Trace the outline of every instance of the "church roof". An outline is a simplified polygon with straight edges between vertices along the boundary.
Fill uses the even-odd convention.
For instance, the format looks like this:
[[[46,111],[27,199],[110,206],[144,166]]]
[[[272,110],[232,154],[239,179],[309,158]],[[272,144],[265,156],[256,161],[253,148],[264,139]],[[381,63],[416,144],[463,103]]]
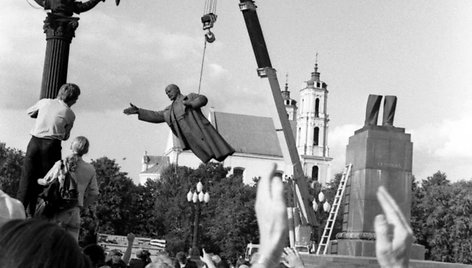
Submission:
[[[247,115],[218,112],[212,112],[212,123],[227,142],[239,153],[262,155],[283,157],[273,122],[271,117],[266,117]],[[295,133],[296,127],[296,122],[291,120],[292,133]]]

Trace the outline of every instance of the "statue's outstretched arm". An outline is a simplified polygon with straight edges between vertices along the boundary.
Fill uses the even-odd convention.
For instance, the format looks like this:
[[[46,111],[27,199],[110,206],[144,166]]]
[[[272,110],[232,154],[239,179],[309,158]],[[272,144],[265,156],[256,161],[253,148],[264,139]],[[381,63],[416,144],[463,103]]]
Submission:
[[[74,2],[75,6],[74,9],[74,13],[78,13],[77,14],[88,11],[93,8],[101,1],[105,2],[104,1],[106,0],[90,0],[86,2]],[[42,1],[40,0],[34,0],[37,1]]]

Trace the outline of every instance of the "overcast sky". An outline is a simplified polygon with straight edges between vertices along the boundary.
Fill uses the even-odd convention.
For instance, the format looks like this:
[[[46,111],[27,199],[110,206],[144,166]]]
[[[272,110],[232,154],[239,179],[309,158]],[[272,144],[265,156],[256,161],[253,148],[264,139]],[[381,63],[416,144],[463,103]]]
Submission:
[[[304,0],[290,1],[256,1],[258,14],[272,61],[282,87],[288,72],[288,83],[294,99],[298,100],[298,93],[313,70],[316,52],[322,79],[328,84],[329,144],[334,174],[342,169],[348,137],[363,124],[367,97],[371,94],[398,96],[395,126],[404,128],[411,134],[414,148],[413,174],[421,180],[440,170],[445,172],[451,180],[472,179],[472,90],[472,1],[408,0],[387,1],[369,0]],[[90,160],[106,155],[116,161],[135,180],[141,168],[141,158],[145,151],[153,155],[162,155],[169,132],[167,125],[149,124],[123,114],[122,110],[131,102],[140,107],[158,110],[170,104],[163,90],[168,83],[177,83],[184,93],[197,92],[203,47],[203,34],[200,18],[203,14],[204,0],[123,0],[117,8],[114,1],[109,0],[80,15],[79,26],[70,48],[68,82],[77,83],[83,92],[73,109],[78,117],[70,136],[85,135],[91,140]],[[39,98],[46,43],[42,28],[46,13],[32,1],[4,0],[0,15],[0,142],[25,151],[33,121],[24,111]],[[201,90],[209,99],[205,114],[211,106],[217,111],[264,116],[271,116],[273,102],[267,80],[259,78],[256,73],[256,63],[242,15],[236,1],[219,1],[216,12],[218,17],[214,30],[216,41],[208,45]],[[63,143],[63,154],[68,153],[69,141]]]

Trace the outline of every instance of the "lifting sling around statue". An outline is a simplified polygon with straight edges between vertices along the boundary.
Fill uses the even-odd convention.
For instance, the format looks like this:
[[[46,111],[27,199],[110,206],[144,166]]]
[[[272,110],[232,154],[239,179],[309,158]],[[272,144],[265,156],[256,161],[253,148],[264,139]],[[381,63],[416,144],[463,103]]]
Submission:
[[[144,121],[152,123],[167,123],[175,136],[177,136],[184,150],[190,149],[202,162],[206,163],[212,158],[218,161],[223,161],[227,156],[232,155],[235,151],[222,137],[202,113],[200,108],[206,105],[209,100],[203,95],[192,93],[186,95],[182,95],[178,86],[174,84],[169,84],[164,91],[173,103],[161,111],[155,111],[139,108],[131,103],[130,106],[123,111],[126,115],[138,114],[138,119]]]

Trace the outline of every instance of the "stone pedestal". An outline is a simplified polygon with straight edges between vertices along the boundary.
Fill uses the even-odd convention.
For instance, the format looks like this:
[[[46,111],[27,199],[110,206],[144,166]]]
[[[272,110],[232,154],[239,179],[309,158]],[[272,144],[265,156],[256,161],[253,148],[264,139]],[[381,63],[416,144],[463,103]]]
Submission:
[[[349,239],[338,239],[330,242],[330,246],[329,251],[332,254],[351,256],[376,257],[375,250],[375,240]],[[426,250],[424,246],[417,244],[413,244],[410,250],[410,260],[424,260]]]
[[[410,134],[406,134],[404,129],[388,126],[367,126],[355,132],[355,136],[350,136],[346,154],[346,163],[352,163],[351,177],[345,192],[344,203],[343,232],[337,235],[336,250],[333,246],[331,252],[341,255],[360,256],[371,257],[375,256],[375,236],[373,222],[376,215],[381,214],[382,210],[376,198],[376,191],[379,186],[383,185],[396,201],[407,219],[410,220],[411,211],[412,155],[412,145]],[[424,259],[424,248],[413,254],[421,259]]]
[[[70,45],[71,41],[75,34],[75,31],[78,26],[78,22],[79,18],[71,17],[66,17],[48,13],[43,26],[47,42],[41,89],[40,98],[56,98],[59,88],[66,82],[67,78],[68,64]]]
[[[375,258],[369,257],[360,257],[332,255],[324,255],[304,254],[300,254],[305,266],[305,267],[330,268],[380,268],[380,266]],[[472,265],[461,264],[457,263],[444,263],[431,261],[417,260],[410,260],[409,267],[412,268],[472,268]]]

